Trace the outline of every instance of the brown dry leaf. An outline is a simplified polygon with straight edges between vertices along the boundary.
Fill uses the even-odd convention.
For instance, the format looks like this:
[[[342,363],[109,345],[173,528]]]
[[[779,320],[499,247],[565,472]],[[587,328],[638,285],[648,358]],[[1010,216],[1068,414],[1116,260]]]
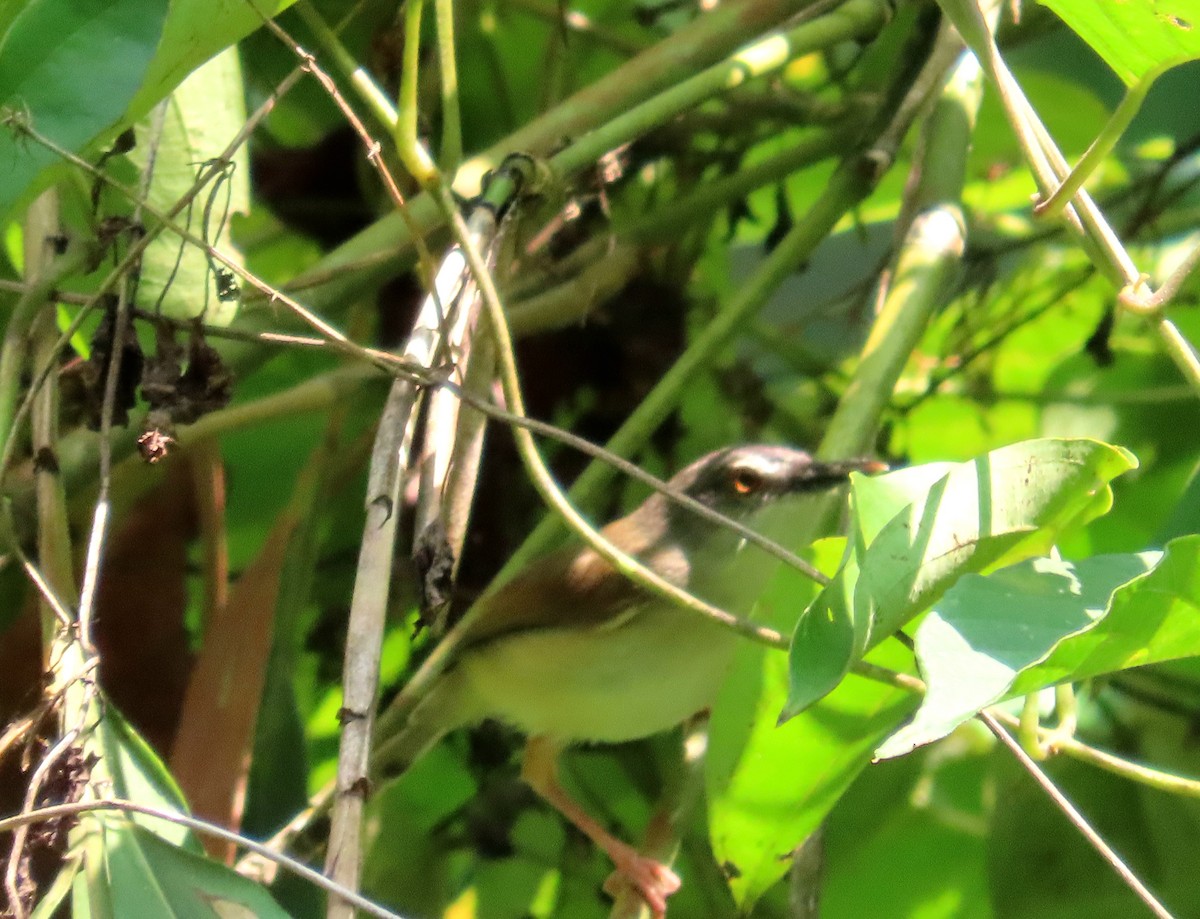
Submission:
[[[224,608],[213,611],[187,692],[170,760],[171,769],[196,815],[235,830],[240,824],[256,724],[272,643],[281,572],[299,516],[290,508],[283,510],[259,554],[240,576]],[[232,861],[233,847],[229,844],[214,840],[205,842],[211,855]]]
[[[95,614],[96,640],[101,655],[100,683],[122,713],[155,749],[163,753],[170,748],[193,659],[186,627],[188,546],[195,537],[197,524],[189,464],[181,459],[168,464],[162,481],[142,497],[118,525],[109,539],[98,583]]]

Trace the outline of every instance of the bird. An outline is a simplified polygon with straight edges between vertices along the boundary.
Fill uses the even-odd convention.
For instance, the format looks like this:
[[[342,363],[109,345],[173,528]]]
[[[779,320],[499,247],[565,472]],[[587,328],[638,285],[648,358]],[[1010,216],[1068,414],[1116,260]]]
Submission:
[[[725,626],[645,591],[619,573],[592,548],[567,546],[531,563],[480,601],[451,663],[422,694],[395,735],[378,739],[370,771],[375,782],[396,778],[448,733],[492,718],[519,730],[527,737],[520,774],[527,784],[608,855],[620,877],[633,886],[656,918],[665,916],[667,898],[682,885],[674,871],[612,835],[563,790],[557,776],[558,755],[573,744],[627,742],[669,730],[711,706],[736,648],[737,635]],[[605,538],[670,582],[735,614],[746,615],[775,563],[762,550],[748,549],[744,537],[655,492],[633,511],[601,529]],[[689,464],[668,481],[669,487],[764,535],[785,537],[795,527],[798,499],[847,483],[851,471],[874,472],[886,467],[874,460],[818,461],[802,449],[753,443],[719,449]]]

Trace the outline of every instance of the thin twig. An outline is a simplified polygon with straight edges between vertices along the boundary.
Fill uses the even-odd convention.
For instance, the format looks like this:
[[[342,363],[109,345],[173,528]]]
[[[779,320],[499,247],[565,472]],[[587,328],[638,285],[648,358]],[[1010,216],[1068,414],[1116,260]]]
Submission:
[[[393,128],[393,140],[397,153],[405,167],[422,188],[432,190],[442,186],[442,179],[437,167],[418,137],[419,102],[418,98],[421,26],[424,0],[407,0],[403,7],[404,37],[401,65],[398,118]]]
[[[1070,177],[1069,165],[1008,67],[996,44],[993,24],[988,22],[975,0],[939,0],[943,9],[978,56],[993,81],[1011,127],[1016,135],[1044,198],[1055,192]],[[1061,213],[1064,219],[1092,247],[1088,255],[1116,284],[1120,291],[1118,299],[1123,307],[1150,312],[1151,327],[1158,335],[1165,350],[1196,394],[1200,396],[1200,358],[1195,349],[1162,314],[1159,307],[1145,305],[1152,295],[1129,253],[1089,193],[1079,188]]]
[[[23,824],[15,829],[6,867],[4,882],[12,914],[20,919],[27,915],[25,900],[21,891],[21,879],[28,864],[28,854],[25,850],[29,825]],[[79,736],[77,731],[69,730],[60,737],[46,752],[31,775],[23,797],[21,814],[33,813],[38,798],[51,770],[63,760]]]
[[[1085,743],[1058,730],[1039,727],[1038,734],[1039,744],[1049,747],[1051,751],[1094,766],[1119,777],[1163,792],[1193,798],[1200,798],[1200,779],[1168,772],[1131,761]],[[998,720],[1014,729],[1019,728],[1019,719],[997,709],[988,710]]]
[[[33,583],[41,598],[51,609],[58,622],[65,627],[73,627],[75,621],[68,604],[56,591],[41,570],[27,555],[13,535],[9,544],[9,551],[16,556],[27,576]],[[11,532],[11,510],[6,504],[0,514],[4,518],[3,527]]]
[[[79,157],[30,128],[25,128],[26,133],[34,140],[65,160],[82,169],[135,202],[142,201],[144,210],[156,219],[165,228],[204,252],[212,260],[219,263],[265,295],[268,305],[283,304],[314,329],[327,337],[333,346],[351,356],[362,359],[370,359],[370,355],[336,328],[298,302],[269,284],[222,252],[206,240],[174,222],[177,206],[164,213],[143,200],[141,196]],[[95,306],[102,294],[107,292],[129,269],[141,254],[152,232],[148,231],[132,243],[126,255],[101,283],[89,306]],[[217,168],[213,175],[221,175],[222,169]],[[225,162],[219,156],[216,161]]]
[[[311,53],[306,50],[288,33],[272,19],[264,19],[265,24],[301,61],[301,68],[315,77],[359,137],[366,151],[366,157],[376,171],[408,230],[427,280],[433,277],[437,266],[426,244],[420,229],[410,215],[406,201],[382,156],[382,146],[370,133],[353,108],[340,92],[336,84]],[[385,107],[382,114],[386,117],[390,104],[377,89],[376,100]],[[322,34],[337,48],[341,48],[333,31],[327,29]],[[319,14],[309,6],[301,4],[302,8],[319,21]],[[393,107],[389,124],[395,125],[396,115]]]
[[[316,886],[345,899],[357,908],[381,919],[405,919],[398,914],[388,910],[351,891],[345,890],[302,862],[268,848],[263,844],[204,820],[180,813],[161,809],[124,799],[104,799],[91,801],[60,804],[40,808],[0,820],[0,833],[11,832],[20,827],[35,823],[99,811],[114,811],[150,816],[237,845],[277,864]]]
[[[130,312],[137,284],[137,263],[130,263],[129,272],[122,276],[118,290],[116,313],[113,321],[100,415],[98,494],[96,499],[80,596],[77,637],[85,654],[90,657],[97,655],[91,628],[109,518],[113,447],[112,437],[118,385],[124,360],[126,339],[133,321]],[[146,167],[140,177],[141,186],[133,200],[132,225],[138,225],[150,191],[157,151],[168,103],[165,99],[157,107],[154,118],[155,132],[151,138]]]
[[[1000,741],[1004,744],[1062,812],[1076,829],[1093,847],[1123,881],[1158,919],[1173,919],[1172,915],[1099,834],[1014,738],[1004,729],[989,711],[979,712],[978,717]]]
[[[411,440],[418,391],[409,382],[397,379],[393,384],[381,416],[369,467],[363,535],[359,552],[343,657],[343,700],[340,718],[342,723],[333,814],[325,870],[329,876],[350,890],[358,889],[362,854],[361,821],[366,796],[368,763],[378,693],[379,665],[400,505],[402,479]],[[331,896],[326,915],[352,917],[353,911],[348,902]]]

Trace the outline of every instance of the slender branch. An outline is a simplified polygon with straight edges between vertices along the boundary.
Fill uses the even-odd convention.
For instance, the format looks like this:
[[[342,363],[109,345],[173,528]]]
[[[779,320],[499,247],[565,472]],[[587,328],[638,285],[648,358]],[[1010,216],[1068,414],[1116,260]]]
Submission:
[[[577,139],[554,163],[557,170],[572,162],[588,165],[634,137],[597,136],[595,128],[737,50],[738,46],[798,15],[808,16],[810,44],[833,43],[865,34],[862,22],[837,12],[824,16],[817,14],[832,4],[807,0],[728,0],[610,74],[466,162],[456,176],[456,189],[462,194],[474,194],[483,175],[497,167],[512,151],[544,152],[558,146],[564,137]],[[385,217],[346,243],[294,280],[289,289],[306,289],[311,307],[336,311],[374,283],[409,265],[413,236],[399,217]],[[434,195],[420,194],[409,200],[409,214],[423,236],[445,225]],[[660,110],[661,125],[681,112],[664,105]],[[690,94],[676,100],[688,108],[704,99]],[[886,15],[887,4],[881,2],[875,8],[881,17]],[[710,89],[725,91],[717,80]]]
[[[1057,728],[1038,728],[1038,745],[1048,747],[1052,751],[1095,766],[1124,779],[1167,793],[1192,798],[1200,798],[1200,779],[1169,772],[1132,761],[1097,748],[1060,732]],[[993,717],[1014,729],[1019,729],[1021,720],[996,708],[988,710]]]
[[[194,183],[168,211],[160,212],[144,202],[144,197],[128,189],[88,162],[52,142],[27,125],[21,127],[22,132],[59,156],[127,196],[131,201],[142,202],[141,206],[159,220],[158,224],[147,228],[130,243],[125,255],[102,281],[88,302],[60,336],[54,352],[59,353],[81,326],[87,314],[137,263],[148,246],[168,226],[179,235],[205,250],[208,255],[248,280],[249,276],[240,266],[225,257],[208,244],[173,223],[173,218],[186,209],[207,184],[223,174],[224,164],[270,111],[278,98],[285,94],[305,71],[299,68],[281,80],[270,96],[251,116],[221,154],[201,168]],[[29,411],[34,396],[54,368],[53,363],[40,369],[15,415],[5,415],[12,410],[4,395],[3,353],[0,353],[0,438],[4,439],[0,459],[0,482],[11,462],[13,451],[12,432],[18,429]],[[282,296],[260,281],[259,285],[275,300]],[[31,289],[30,296],[44,296],[45,292],[39,293]],[[67,255],[81,247],[73,246]],[[80,265],[70,266],[64,263],[64,270]],[[82,258],[81,252],[72,257]]]
[[[1196,246],[1158,289],[1151,294],[1139,297],[1133,289],[1122,290],[1118,298],[1122,306],[1134,313],[1153,316],[1170,304],[1186,281],[1200,264],[1200,246]]]
[[[940,5],[977,55],[995,85],[1005,111],[1043,195],[1048,195],[1068,179],[1070,172],[1067,162],[1004,61],[995,42],[993,26],[987,22],[976,0],[939,0]],[[1151,294],[1130,255],[1090,195],[1080,187],[1063,211],[1063,216],[1082,238],[1093,260],[1116,284],[1121,292],[1119,303],[1143,303]],[[1160,338],[1163,346],[1196,394],[1200,397],[1200,356],[1174,325],[1160,317],[1150,325]]]
[[[1129,88],[1103,128],[1076,164],[1053,192],[1035,205],[1034,212],[1036,216],[1057,216],[1097,169],[1116,144],[1139,110],[1155,77],[1146,74],[1137,84]]]
[[[452,176],[460,165],[463,153],[461,118],[459,102],[459,89],[456,56],[453,0],[435,0],[438,58],[440,68],[442,139],[439,151],[439,168],[443,174]]]
[[[78,271],[86,261],[86,253],[83,246],[72,245],[65,254],[56,259],[34,280],[27,282],[25,293],[20,298],[8,318],[0,348],[0,482],[2,482],[10,463],[17,431],[23,415],[22,408],[27,412],[32,400],[32,393],[27,394],[24,405],[18,408],[17,401],[22,375],[28,355],[28,335],[37,312],[46,304],[51,294],[63,278]]]
[[[338,760],[337,783],[326,868],[329,875],[349,889],[357,889],[361,867],[361,824],[378,692],[379,666],[401,501],[401,488],[416,430],[419,406],[425,392],[408,379],[394,379],[379,425],[369,467],[365,519],[351,604],[344,657],[342,731]],[[466,269],[461,254],[453,249],[443,260],[406,343],[401,360],[431,372],[444,350],[448,327],[456,326],[455,315],[446,316],[447,305],[453,305],[454,314],[470,307],[460,302]],[[326,912],[330,919],[352,916],[352,909],[343,901],[331,897]],[[480,232],[490,240],[494,222]]]
[[[432,185],[440,185],[441,180],[437,168],[428,152],[418,138],[417,127],[419,108],[418,98],[421,24],[425,0],[407,0],[404,6],[404,45],[402,62],[398,119],[394,128],[393,137],[398,154],[408,171],[421,186],[427,188]]]
[[[649,45],[646,41],[628,37],[620,31],[595,21],[582,11],[561,6],[547,0],[505,0],[503,6],[524,12],[609,48],[619,53],[631,56],[645,51]]]
[[[237,845],[286,869],[306,881],[346,900],[358,909],[381,919],[403,919],[405,918],[376,904],[352,891],[344,889],[300,861],[272,850],[263,844],[204,820],[174,811],[165,810],[124,799],[105,799],[59,804],[40,808],[0,820],[0,833],[11,832],[22,826],[95,812],[112,811],[149,816]]]
[[[28,855],[26,848],[29,824],[23,823],[16,827],[5,870],[4,881],[12,916],[23,919],[28,915],[26,897],[22,896],[21,879],[28,867]],[[60,764],[78,738],[78,731],[74,729],[65,732],[46,752],[32,772],[23,797],[21,815],[35,812],[35,805],[45,785],[51,770]]]
[[[1123,881],[1158,919],[1173,919],[1172,915],[1099,834],[1015,739],[1010,735],[990,712],[984,711],[977,716],[1013,755],[1063,813],[1076,829],[1093,847]]]
[[[55,597],[75,599],[78,595],[74,567],[74,559],[65,490],[57,469],[59,426],[59,389],[53,375],[38,392],[31,408],[32,419],[31,444],[34,456],[50,460],[41,464],[34,462],[35,487],[37,504],[37,550],[38,562]],[[49,238],[59,233],[58,197],[52,190],[39,197],[30,211],[24,229],[26,254],[25,265],[27,273],[39,274],[45,267]],[[56,313],[52,300],[47,300],[32,326],[32,362],[34,366],[55,364],[58,353],[55,348],[57,336]],[[42,647],[47,650],[51,646],[55,632],[72,619],[64,610],[56,611],[63,601],[57,599],[53,602],[43,601],[42,630]]]
[[[378,121],[390,130],[396,125],[397,115],[395,106],[378,85],[368,70],[359,64],[343,45],[335,30],[330,28],[309,0],[300,0],[295,6],[297,13],[338,68],[345,76]],[[264,18],[264,22],[294,50],[305,62],[306,67],[311,57],[272,19]]]
[[[60,609],[60,597],[75,597],[75,587],[70,531],[66,518],[65,497],[59,480],[53,471],[57,434],[57,387],[48,385],[38,396],[34,412],[33,446],[35,454],[49,459],[37,478],[38,542],[38,564],[45,572],[46,593],[41,606],[42,660],[49,660],[55,637],[62,632],[64,615],[71,624],[70,613]],[[43,275],[54,277],[56,270],[51,241],[61,234],[58,195],[51,189],[38,197],[28,209],[24,227],[24,257],[26,274],[37,282]],[[6,865],[4,884],[14,916],[23,917],[27,910],[21,882],[30,864],[24,827],[15,834]],[[33,770],[26,787],[21,810],[32,811],[52,769],[59,765],[77,736],[77,729],[69,729],[50,747]],[[53,360],[53,354],[47,355],[47,342],[54,339],[54,307],[51,298],[30,301],[30,309],[37,311],[31,322],[34,357]],[[27,559],[21,558],[28,571],[38,570]],[[42,582],[41,571],[34,582]]]
[[[378,174],[400,216],[405,222],[418,258],[427,279],[432,279],[436,269],[436,264],[397,184],[382,156],[382,145],[374,139],[354,110],[340,93],[335,82],[320,65],[314,56],[303,48],[272,19],[265,19],[265,24],[301,61],[301,67],[316,79],[342,113],[363,144],[367,158]],[[333,31],[328,28],[315,10],[305,1],[299,5],[302,16],[323,42],[338,64],[348,71],[351,81],[373,105],[376,114],[388,128],[395,129],[397,113],[364,68],[357,66]]]
[[[559,143],[564,136],[579,138],[568,159],[595,160],[609,148],[596,146],[591,128],[697,70],[721,58],[742,43],[802,11],[809,19],[809,43],[832,43],[863,32],[864,23],[841,12],[820,15],[834,4],[809,0],[730,0],[676,33],[478,157],[462,172],[479,176],[513,149],[546,149]],[[423,236],[443,223],[432,196],[424,194],[409,202],[408,214],[382,220],[296,279],[291,289],[307,289],[309,307],[337,313],[371,283],[394,272],[411,257],[413,239]],[[298,309],[298,304],[274,289],[260,286],[245,295],[244,302],[284,303],[310,325],[313,317]],[[226,349],[227,362],[235,372],[246,373],[264,358],[258,348]],[[249,120],[243,135],[254,127],[280,94],[289,89],[305,70],[299,67],[281,83],[277,91]],[[248,327],[273,317],[268,308],[254,313],[243,310],[241,323]],[[104,280],[102,290],[107,290],[125,266]],[[146,245],[162,227],[148,227]],[[126,257],[135,258],[143,246],[135,244]],[[875,11],[883,16],[888,6],[880,0]],[[858,0],[852,10],[867,10],[864,0]],[[661,117],[668,121],[677,113],[664,109]],[[191,191],[180,203],[180,210],[194,195]],[[410,219],[417,232],[410,232],[404,221]],[[201,174],[198,188],[211,177]]]

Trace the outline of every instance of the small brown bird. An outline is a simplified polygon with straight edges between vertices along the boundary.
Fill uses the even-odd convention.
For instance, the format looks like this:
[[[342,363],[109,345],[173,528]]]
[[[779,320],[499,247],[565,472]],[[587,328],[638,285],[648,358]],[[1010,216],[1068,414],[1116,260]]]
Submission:
[[[681,885],[676,873],[611,835],[566,794],[557,781],[557,756],[564,746],[580,742],[624,742],[670,729],[711,705],[732,658],[737,636],[728,628],[641,590],[589,548],[567,548],[536,561],[483,600],[484,608],[467,633],[454,662],[430,686],[398,734],[379,742],[372,771],[377,775],[397,776],[449,731],[494,717],[528,735],[521,773],[530,786],[608,854],[619,873],[635,887],[657,918],[665,914],[666,898]],[[734,613],[747,614],[775,562],[761,551],[745,550],[744,538],[655,493],[634,511],[602,529],[609,541],[671,582]],[[695,461],[670,480],[670,486],[767,536],[786,536],[795,499],[845,483],[851,471],[877,472],[884,465],[865,459],[822,464],[803,451],[779,446],[755,445],[721,449]]]

